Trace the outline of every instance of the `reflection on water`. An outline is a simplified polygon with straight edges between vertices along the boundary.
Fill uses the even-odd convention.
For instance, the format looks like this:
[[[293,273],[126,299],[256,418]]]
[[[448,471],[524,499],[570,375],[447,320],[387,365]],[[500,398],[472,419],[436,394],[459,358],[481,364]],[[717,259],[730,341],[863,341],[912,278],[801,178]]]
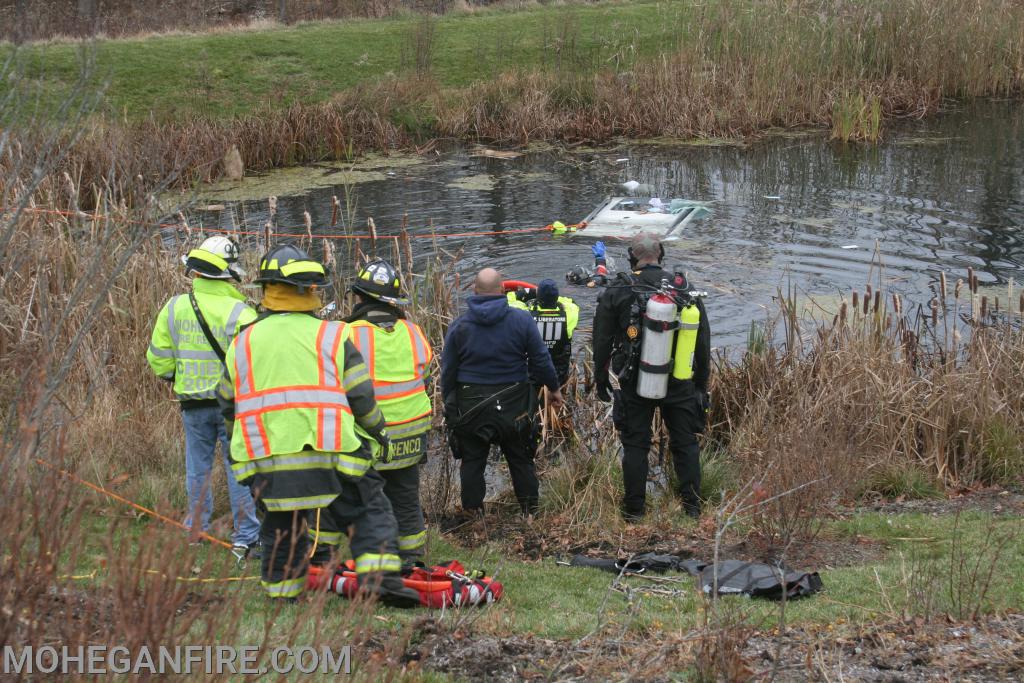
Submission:
[[[395,233],[405,214],[414,233],[490,231],[539,226],[556,220],[579,221],[608,194],[620,193],[619,184],[630,179],[651,186],[661,198],[682,197],[713,202],[715,215],[692,224],[685,238],[669,248],[669,263],[683,265],[693,281],[711,292],[708,303],[716,345],[744,342],[751,319],[762,319],[776,289],[791,283],[804,293],[834,296],[879,280],[874,250],[878,244],[885,288],[920,304],[941,269],[960,274],[971,265],[985,284],[1024,279],[1024,242],[1019,231],[1024,220],[1024,140],[1019,106],[1007,103],[979,103],[928,121],[903,126],[878,147],[833,145],[821,135],[778,135],[745,146],[656,146],[631,143],[608,149],[538,150],[513,159],[477,158],[460,149],[412,165],[405,163],[382,169],[383,179],[347,186],[319,186],[305,194],[280,198],[278,222],[281,226],[303,225],[303,210],[311,214],[314,227],[330,225],[332,194],[347,202],[358,231],[365,230],[366,218],[372,216],[381,235]],[[591,265],[590,242],[584,234],[566,240],[545,233],[443,240],[445,249],[465,249],[457,268],[467,274],[485,265],[496,266],[510,278],[531,280],[552,277],[559,281],[575,263]],[[228,203],[228,212],[199,212],[202,221],[228,227],[233,221],[258,230],[267,221],[266,202]],[[566,291],[591,311],[597,291],[566,286]],[[625,244],[610,244],[610,254],[625,265]],[[435,248],[429,239],[416,241],[417,254],[428,254]]]

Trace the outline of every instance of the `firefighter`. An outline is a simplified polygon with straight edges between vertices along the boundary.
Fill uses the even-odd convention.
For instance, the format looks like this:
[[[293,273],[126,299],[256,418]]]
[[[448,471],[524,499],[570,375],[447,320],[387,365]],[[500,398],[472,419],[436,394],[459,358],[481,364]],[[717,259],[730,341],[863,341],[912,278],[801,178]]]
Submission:
[[[385,479],[384,491],[394,511],[398,527],[398,550],[403,562],[410,563],[422,558],[426,535],[419,491],[419,466],[426,454],[428,432],[431,428],[432,408],[427,388],[433,355],[430,345],[419,326],[407,319],[402,307],[410,302],[402,296],[400,274],[386,260],[375,259],[361,270],[351,288],[358,302],[347,320],[350,340],[363,356],[373,383],[377,401],[384,416],[391,443],[391,462],[378,462],[375,467]]]
[[[579,320],[579,307],[570,297],[560,296],[558,287],[554,280],[544,279],[538,285],[535,291],[531,289],[522,289],[506,294],[510,306],[527,311],[536,321],[538,330],[550,354],[561,386],[567,382],[572,358],[572,337]]]
[[[708,401],[708,384],[710,373],[710,328],[704,307],[699,297],[693,301],[699,321],[683,318],[673,333],[671,362],[665,367],[645,368],[638,358],[646,335],[653,329],[645,324],[644,315],[648,297],[667,283],[676,294],[684,298],[692,288],[682,273],[669,273],[661,267],[665,252],[657,237],[641,232],[632,239],[630,250],[631,274],[619,273],[600,296],[594,322],[593,350],[597,396],[604,402],[612,400],[612,385],[609,373],[614,372],[619,381],[619,389],[614,391],[613,421],[619,433],[623,449],[622,463],[624,484],[623,515],[629,521],[637,520],[645,514],[645,499],[654,409],[658,408],[668,430],[678,492],[688,516],[697,517],[700,513],[700,454],[697,435],[703,431]],[[660,399],[644,398],[637,393],[637,374],[643,372],[670,373],[666,394]]]
[[[329,282],[323,265],[295,246],[284,244],[271,249],[262,259],[257,281],[263,285],[262,312],[257,321],[241,331],[227,352],[227,372],[218,389],[225,417],[232,427],[231,448],[234,470],[239,481],[248,483],[265,512],[260,534],[263,544],[262,585],[271,598],[296,598],[304,589],[310,551],[305,519],[347,532],[361,587],[374,591],[387,605],[418,606],[419,594],[402,586],[396,540],[397,528],[380,476],[371,466],[375,441],[382,461],[388,461],[389,439],[363,357],[347,339],[346,324],[320,320],[315,313],[321,306],[318,290]]]
[[[238,483],[230,468],[229,443],[217,404],[216,387],[223,372],[225,351],[240,327],[256,318],[256,314],[231,282],[240,282],[244,273],[238,264],[238,245],[227,237],[217,236],[207,239],[183,259],[187,274],[192,277],[191,292],[170,298],[157,317],[146,359],[155,374],[171,383],[180,406],[185,435],[186,486],[189,509],[185,524],[208,532],[213,505],[213,493],[210,483],[217,443],[221,443],[233,520],[232,551],[238,558],[258,554],[259,524],[250,490]]]

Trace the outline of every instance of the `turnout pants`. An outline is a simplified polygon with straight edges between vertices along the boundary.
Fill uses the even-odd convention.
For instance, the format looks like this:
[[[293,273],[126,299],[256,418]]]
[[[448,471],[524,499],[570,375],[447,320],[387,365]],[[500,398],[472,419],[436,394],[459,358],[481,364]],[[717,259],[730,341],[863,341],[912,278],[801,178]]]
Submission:
[[[389,501],[393,510],[398,530],[397,544],[399,556],[404,563],[411,563],[423,557],[426,540],[426,531],[419,490],[420,474],[420,464],[416,463],[409,466],[397,469],[387,469],[378,471],[384,480],[384,493]]]
[[[641,516],[645,510],[646,487],[649,468],[648,456],[652,441],[652,422],[655,409],[659,409],[669,434],[670,449],[676,477],[677,491],[687,512],[692,514],[700,511],[699,493],[701,479],[700,452],[697,436],[704,429],[704,416],[698,405],[697,394],[692,382],[670,379],[667,395],[661,399],[647,399],[637,395],[634,386],[624,387],[615,395],[613,420],[619,433],[623,449],[622,463],[624,484],[623,511],[629,516]]]
[[[317,545],[313,563],[326,564],[332,552],[340,543],[343,535],[347,535],[358,574],[374,572],[398,572],[401,567],[396,544],[397,528],[390,504],[383,492],[383,478],[372,469],[358,479],[337,473],[342,491],[326,507],[285,511],[267,511],[261,527],[261,539],[264,546],[262,562],[262,584],[271,597],[295,597],[303,591],[309,562],[311,536],[315,537]]]
[[[519,383],[495,400],[494,395],[513,385],[459,385],[458,406],[460,415],[464,416],[455,428],[455,455],[460,459],[461,499],[464,510],[482,510],[486,491],[485,472],[490,445],[498,444],[508,464],[515,494],[523,512],[533,514],[538,509],[539,485],[534,465],[536,446],[536,406],[535,395],[529,383]]]

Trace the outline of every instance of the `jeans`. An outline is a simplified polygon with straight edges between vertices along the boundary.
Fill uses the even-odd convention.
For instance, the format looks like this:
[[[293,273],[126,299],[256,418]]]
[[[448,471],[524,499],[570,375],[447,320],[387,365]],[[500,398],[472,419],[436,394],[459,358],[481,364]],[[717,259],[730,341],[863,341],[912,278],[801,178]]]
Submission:
[[[223,418],[217,406],[186,409],[181,411],[185,434],[186,487],[188,496],[189,512],[184,523],[188,528],[193,528],[193,518],[198,514],[204,532],[208,531],[213,505],[213,494],[210,482],[217,441],[221,442],[233,519],[232,543],[250,545],[258,540],[260,523],[256,516],[254,501],[248,487],[238,484],[230,466],[230,445],[227,437]]]

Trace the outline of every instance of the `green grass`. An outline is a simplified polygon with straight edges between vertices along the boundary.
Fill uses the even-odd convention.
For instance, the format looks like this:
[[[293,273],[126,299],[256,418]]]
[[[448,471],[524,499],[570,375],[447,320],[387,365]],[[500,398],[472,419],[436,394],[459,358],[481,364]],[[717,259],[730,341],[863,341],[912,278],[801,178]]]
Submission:
[[[411,69],[411,56],[402,64],[403,49],[412,44],[419,17],[301,24],[296,26],[204,34],[168,35],[94,42],[96,75],[108,83],[106,113],[136,121],[152,116],[160,120],[196,115],[215,119],[250,113],[261,106],[286,106],[295,102],[310,103],[329,99],[334,93]],[[464,86],[511,70],[552,69],[589,72],[610,64],[626,66],[638,57],[651,56],[677,47],[688,16],[695,10],[688,3],[662,2],[609,2],[586,6],[542,7],[516,11],[494,10],[437,17],[432,54],[432,75],[442,86]],[[47,42],[26,47],[21,55],[27,74],[46,85],[52,98],[69,87],[79,75],[82,45],[66,42]],[[2,46],[0,58],[11,47]]]
[[[1024,537],[1019,519],[995,518],[980,512],[966,512],[957,520],[954,516],[864,514],[828,525],[825,533],[834,538],[865,537],[881,541],[886,549],[880,560],[869,564],[826,570],[820,567],[798,567],[821,570],[826,592],[786,606],[788,623],[823,625],[897,619],[924,610],[922,593],[928,595],[935,613],[955,612],[958,600],[969,604],[980,592],[966,588],[960,596],[949,591],[950,558],[964,558],[970,563],[990,556],[994,538],[1010,535],[984,604],[984,611],[1024,608],[1024,574],[1015,570],[1024,560]],[[460,559],[467,567],[480,567],[496,575],[505,587],[505,600],[480,615],[472,628],[477,632],[577,639],[601,626],[614,631],[684,633],[701,625],[706,604],[690,580],[679,584],[682,596],[666,597],[635,594],[632,603],[621,593],[608,591],[614,576],[599,570],[559,566],[551,559],[528,563],[504,556],[496,545],[467,550],[432,532],[428,549],[430,560]],[[254,580],[197,589],[245,598],[241,635],[258,643],[272,608]],[[750,625],[770,630],[778,622],[778,603],[722,598],[728,609],[739,610]],[[89,521],[90,545],[81,556],[77,574],[100,570],[97,580],[75,583],[101,585],[105,520]],[[206,575],[238,575],[225,550],[210,545],[199,550],[194,563]],[[396,631],[424,614],[423,610],[407,611],[378,607],[374,627]],[[120,530],[119,552],[134,554],[147,523],[131,521]],[[328,603],[324,627],[345,629],[343,610]],[[302,607],[286,608],[276,623],[282,630],[303,614]],[[625,581],[633,589],[651,584],[639,577]],[[465,618],[449,611],[446,620]],[[244,573],[252,575],[259,571],[251,565]]]

